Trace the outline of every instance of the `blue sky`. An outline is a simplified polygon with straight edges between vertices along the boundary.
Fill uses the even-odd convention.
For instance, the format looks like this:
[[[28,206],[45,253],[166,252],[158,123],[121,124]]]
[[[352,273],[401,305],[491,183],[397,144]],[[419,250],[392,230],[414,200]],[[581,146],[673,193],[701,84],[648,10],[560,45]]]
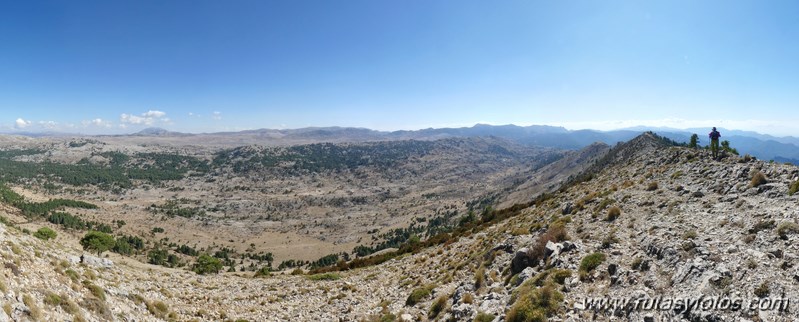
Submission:
[[[387,130],[487,124],[547,124],[578,128],[608,129],[639,125],[668,126],[681,128],[718,126],[799,137],[799,19],[799,1],[389,1],[172,1],[5,1],[0,4],[0,131],[56,131],[90,133],[127,133],[151,126],[190,132],[317,126],[353,126]]]

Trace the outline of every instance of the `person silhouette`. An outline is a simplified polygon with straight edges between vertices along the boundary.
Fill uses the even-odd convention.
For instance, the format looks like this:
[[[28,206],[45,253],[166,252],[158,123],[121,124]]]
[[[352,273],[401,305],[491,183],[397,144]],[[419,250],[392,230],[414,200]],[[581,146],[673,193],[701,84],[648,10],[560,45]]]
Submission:
[[[712,154],[713,159],[718,159],[719,149],[719,139],[721,136],[720,132],[717,131],[716,127],[713,127],[711,132],[709,134],[710,142],[711,140],[710,146]]]

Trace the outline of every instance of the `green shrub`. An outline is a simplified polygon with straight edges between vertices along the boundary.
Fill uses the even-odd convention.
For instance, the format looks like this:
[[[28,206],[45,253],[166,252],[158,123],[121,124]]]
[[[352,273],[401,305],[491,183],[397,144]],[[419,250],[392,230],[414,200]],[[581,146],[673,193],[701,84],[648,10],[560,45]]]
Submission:
[[[34,237],[44,240],[46,240],[53,239],[57,237],[57,233],[51,229],[47,227],[42,227],[34,233]]]
[[[146,302],[146,306],[149,312],[155,316],[159,318],[164,318],[169,312],[168,306],[165,303],[161,301],[155,301],[153,302]]]
[[[793,222],[782,222],[778,227],[776,231],[777,235],[781,237],[783,239],[787,239],[787,235],[792,234],[799,233],[799,225]]]
[[[565,279],[571,277],[573,272],[567,269],[555,269],[550,275],[553,281],[557,283],[562,285],[565,283]]]
[[[40,308],[37,306],[36,301],[29,295],[24,293],[23,298],[23,303],[28,307],[30,316],[36,321],[37,321],[41,320],[42,316],[42,312]]]
[[[106,296],[105,292],[101,287],[91,283],[85,280],[84,284],[93,296],[102,301],[106,301]]]
[[[641,257],[636,257],[632,262],[630,267],[634,270],[639,270],[644,271],[648,269],[648,266]]]
[[[776,224],[774,220],[760,220],[748,231],[752,234],[756,234],[761,231],[766,230],[768,230],[774,228]]]
[[[61,302],[59,306],[67,313],[76,317],[73,321],[82,321],[83,316],[80,312],[79,306],[73,301],[68,298],[65,295],[60,297]]]
[[[413,290],[406,300],[406,306],[413,306],[430,296],[435,287],[435,286],[431,285],[427,285]]]
[[[51,306],[60,306],[62,302],[62,300],[61,296],[51,292],[47,292],[43,300],[44,303]]]
[[[478,312],[474,320],[474,322],[492,322],[496,317],[493,315],[488,313],[482,312]]]
[[[64,271],[64,274],[70,278],[73,282],[78,282],[79,278],[79,274],[75,271],[71,269],[68,269]]]
[[[607,214],[606,221],[611,222],[617,219],[621,214],[621,210],[618,206],[614,206],[609,209]]]
[[[254,277],[258,278],[259,277],[270,277],[271,275],[271,270],[269,266],[265,266],[255,272]]]
[[[768,282],[764,281],[764,282],[754,289],[754,294],[759,297],[763,298],[767,297],[770,293],[770,288],[769,290]]]
[[[690,231],[686,231],[683,235],[683,239],[693,239],[697,238],[698,235],[696,231],[694,230],[688,230]]]
[[[447,297],[445,296],[440,296],[435,300],[431,306],[429,311],[428,316],[430,319],[434,319],[445,309],[447,302]]]
[[[603,210],[614,203],[615,203],[615,200],[610,198],[604,198],[594,209],[594,214],[598,214]]]
[[[646,191],[653,191],[658,189],[659,187],[657,182],[653,181],[647,185]]]
[[[397,321],[397,317],[395,314],[388,312],[384,312],[386,313],[380,313],[383,315],[377,316],[373,316],[367,321],[386,322],[393,322]]]
[[[475,289],[479,289],[484,285],[485,273],[485,268],[482,264],[475,273],[474,282]]]
[[[563,296],[551,283],[538,288],[532,289],[521,294],[508,312],[505,320],[509,322],[514,322],[547,321],[547,317],[554,315],[557,311],[560,304],[563,300]]]
[[[310,280],[317,281],[332,281],[340,279],[341,277],[339,274],[335,273],[321,273],[323,274],[319,274],[308,276],[309,281]]]
[[[197,260],[192,269],[195,273],[203,275],[208,274],[215,274],[219,272],[223,267],[222,262],[218,259],[214,257],[210,256],[206,254],[202,254]]]
[[[110,310],[104,301],[95,297],[85,297],[79,306],[84,309],[94,312],[101,316],[99,320],[104,321],[108,321],[112,320],[112,314]]]
[[[799,191],[799,180],[796,180],[798,181],[793,182],[790,187],[788,192],[790,196],[794,194],[798,191]]]
[[[603,253],[594,253],[585,257],[581,262],[579,269],[580,274],[582,278],[586,278],[589,272],[590,272],[603,263],[606,257]]]
[[[768,182],[768,181],[763,173],[759,171],[756,171],[752,176],[751,182],[750,183],[750,187],[757,187]]]

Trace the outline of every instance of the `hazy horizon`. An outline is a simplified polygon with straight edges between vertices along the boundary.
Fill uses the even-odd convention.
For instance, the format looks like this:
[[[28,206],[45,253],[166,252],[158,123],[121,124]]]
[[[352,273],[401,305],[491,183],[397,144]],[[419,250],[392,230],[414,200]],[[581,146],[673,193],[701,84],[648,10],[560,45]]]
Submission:
[[[5,113],[0,120],[0,132],[63,132],[93,134],[132,133],[151,126],[189,133],[330,126],[347,126],[389,130],[472,126],[477,123],[563,126],[567,128],[607,130],[637,126],[688,128],[724,127],[780,136],[799,136],[799,62],[799,23],[795,18],[799,3],[788,1],[688,1],[646,2],[623,0],[611,2],[512,1],[488,4],[476,1],[330,2],[213,1],[59,2],[9,2],[0,6],[0,105]]]
[[[698,132],[698,134],[703,134],[705,130],[709,131],[711,127],[704,128],[700,127],[686,127],[654,126],[638,125],[623,127],[606,129],[590,128],[572,128],[560,125],[538,124],[530,124],[522,125],[510,123],[504,124],[474,123],[475,124],[458,125],[438,127],[432,127],[409,129],[375,129],[366,127],[333,125],[329,126],[313,126],[290,128],[269,128],[265,127],[228,131],[211,131],[205,132],[179,131],[170,129],[169,126],[153,126],[136,129],[127,129],[130,131],[123,131],[93,134],[76,131],[71,132],[67,131],[39,130],[32,130],[17,129],[5,132],[0,132],[0,135],[13,135],[18,134],[25,135],[29,134],[33,135],[38,134],[45,135],[49,134],[62,135],[86,135],[90,136],[95,135],[132,135],[149,130],[162,130],[175,133],[194,134],[234,133],[257,130],[296,130],[312,128],[343,128],[362,129],[388,133],[398,131],[416,131],[430,129],[439,129],[472,128],[480,125],[497,126],[516,126],[520,127],[539,126],[546,126],[563,128],[569,131],[598,131],[602,132],[652,130],[656,132],[660,131],[667,132],[675,131],[686,132]],[[727,128],[718,126],[719,131],[753,132],[764,135],[768,135],[779,138],[795,137],[791,135],[779,135],[735,128]]]

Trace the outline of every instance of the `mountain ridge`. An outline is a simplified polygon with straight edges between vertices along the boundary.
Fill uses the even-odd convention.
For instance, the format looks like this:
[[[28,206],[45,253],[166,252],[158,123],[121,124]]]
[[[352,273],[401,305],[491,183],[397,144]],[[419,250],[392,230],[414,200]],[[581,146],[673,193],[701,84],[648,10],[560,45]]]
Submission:
[[[129,137],[156,138],[152,143],[172,144],[180,140],[194,140],[200,144],[217,144],[221,145],[238,144],[260,144],[285,145],[324,142],[359,142],[389,140],[432,140],[450,137],[496,136],[515,141],[522,144],[573,150],[577,150],[599,141],[611,145],[629,140],[646,131],[656,130],[659,134],[679,142],[688,142],[693,133],[699,133],[699,142],[702,146],[708,144],[705,134],[706,130],[697,128],[684,130],[641,126],[608,131],[590,130],[568,130],[562,127],[542,125],[519,126],[511,124],[500,125],[476,124],[470,127],[448,128],[432,128],[413,130],[381,131],[358,127],[313,127],[293,129],[259,129],[234,132],[188,133],[174,132],[158,128],[150,128],[131,134],[113,136],[121,138]],[[799,163],[799,138],[791,137],[777,137],[750,131],[727,130],[722,128],[722,139],[730,141],[732,146],[744,154],[750,154],[761,159],[784,162]],[[68,137],[73,135],[58,133],[53,137]],[[36,137],[48,137],[48,134],[27,134]]]

